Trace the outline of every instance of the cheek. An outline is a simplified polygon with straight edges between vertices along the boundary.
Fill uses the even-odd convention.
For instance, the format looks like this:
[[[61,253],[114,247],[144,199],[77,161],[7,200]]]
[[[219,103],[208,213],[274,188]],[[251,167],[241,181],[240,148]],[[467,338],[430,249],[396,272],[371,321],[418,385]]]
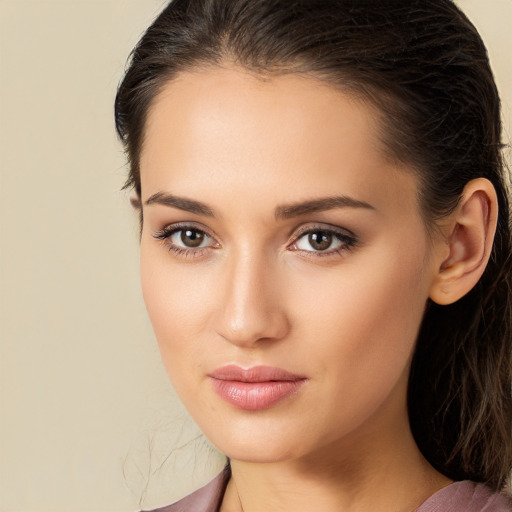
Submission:
[[[306,407],[321,425],[335,426],[325,433],[325,440],[332,440],[342,432],[348,433],[364,423],[378,411],[393,403],[390,410],[402,410],[405,403],[408,366],[412,355],[427,296],[425,281],[422,277],[422,254],[400,259],[391,252],[389,260],[383,251],[379,251],[380,259],[350,264],[324,281],[317,279],[315,289],[311,285],[311,278],[302,283],[310,282],[309,290],[315,290],[295,302],[295,310],[303,321],[295,323],[297,329],[294,341],[295,354],[300,354],[300,361],[309,371],[319,391],[312,395]]]
[[[300,340],[304,340],[303,348],[306,359],[319,362],[318,373],[330,381],[331,386],[344,386],[348,378],[352,383],[355,396],[361,387],[369,387],[374,381],[377,390],[387,383],[391,386],[407,366],[414,347],[428,294],[427,280],[424,273],[424,253],[420,248],[398,254],[396,250],[388,250],[384,247],[376,247],[376,250],[341,267],[326,278],[316,279],[316,293],[309,293],[295,304],[296,310],[302,312],[297,316],[302,318]],[[313,290],[309,278],[305,276],[302,288]]]
[[[191,369],[191,365],[201,365],[201,354],[207,342],[201,334],[207,319],[208,304],[212,299],[213,286],[206,279],[198,279],[193,265],[175,265],[171,262],[170,257],[161,247],[154,248],[143,242],[141,248],[141,281],[144,300],[158,343],[164,364],[172,381],[184,370]]]

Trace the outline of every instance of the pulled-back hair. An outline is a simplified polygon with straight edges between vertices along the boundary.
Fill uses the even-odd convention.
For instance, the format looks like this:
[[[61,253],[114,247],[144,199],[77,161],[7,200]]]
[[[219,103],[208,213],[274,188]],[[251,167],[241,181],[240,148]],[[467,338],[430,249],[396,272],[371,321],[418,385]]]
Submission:
[[[166,7],[137,44],[115,101],[116,129],[125,147],[129,163],[128,185],[141,195],[139,163],[148,111],[161,88],[181,72],[208,66],[236,65],[261,77],[294,72],[313,76],[375,105],[382,114],[380,132],[388,157],[407,165],[419,176],[421,208],[427,229],[456,208],[465,185],[472,179],[482,177],[491,181],[497,192],[499,210],[496,236],[488,265],[478,284],[464,297],[452,305],[441,306],[429,301],[419,334],[409,380],[408,405],[411,428],[421,452],[436,469],[452,479],[482,481],[496,490],[503,488],[510,473],[512,461],[511,333],[512,329],[512,274],[510,214],[501,139],[500,101],[484,45],[475,28],[451,0],[175,0]]]

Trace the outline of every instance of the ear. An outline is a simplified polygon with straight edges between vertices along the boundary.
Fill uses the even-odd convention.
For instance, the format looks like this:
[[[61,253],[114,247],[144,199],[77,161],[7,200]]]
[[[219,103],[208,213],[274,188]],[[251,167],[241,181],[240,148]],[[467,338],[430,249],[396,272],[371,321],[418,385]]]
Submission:
[[[134,194],[130,196],[129,200],[132,207],[137,211],[141,209],[141,201],[140,197],[138,193],[134,193]]]
[[[437,252],[436,272],[431,287],[429,297],[435,302],[441,305],[454,303],[468,293],[476,284],[482,275],[489,259],[496,229],[498,209],[496,192],[491,182],[483,178],[479,178],[469,182],[463,191],[461,200],[457,208],[448,218],[448,222],[441,227],[442,239],[435,243],[442,245]]]
[[[139,214],[139,240],[140,240],[142,236],[143,216],[142,201],[140,196],[139,193],[135,192],[130,196],[130,203],[134,210],[138,212]]]

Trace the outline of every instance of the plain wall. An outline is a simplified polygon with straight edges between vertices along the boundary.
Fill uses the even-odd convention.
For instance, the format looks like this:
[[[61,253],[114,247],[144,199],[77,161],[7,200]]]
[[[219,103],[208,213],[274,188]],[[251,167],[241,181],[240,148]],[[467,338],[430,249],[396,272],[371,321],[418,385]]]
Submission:
[[[127,512],[171,502],[211,478],[222,467],[223,459],[203,440],[170,389],[146,315],[139,290],[137,221],[121,188],[125,178],[124,158],[113,127],[113,98],[130,49],[164,3],[159,0],[0,0],[0,512]],[[459,0],[486,40],[503,100],[507,141],[511,135],[512,77],[511,55],[512,39],[512,0]]]

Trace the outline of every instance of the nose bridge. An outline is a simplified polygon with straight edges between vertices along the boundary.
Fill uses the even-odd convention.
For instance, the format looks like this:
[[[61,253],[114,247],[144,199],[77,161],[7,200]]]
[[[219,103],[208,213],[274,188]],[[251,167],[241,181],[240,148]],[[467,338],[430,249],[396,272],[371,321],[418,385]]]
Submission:
[[[228,257],[225,263],[227,267],[223,302],[217,327],[217,332],[231,343],[242,346],[247,346],[264,339],[278,339],[284,336],[288,328],[288,324],[283,303],[279,301],[276,276],[278,270],[275,263],[262,251],[256,251],[248,247],[239,249]]]

